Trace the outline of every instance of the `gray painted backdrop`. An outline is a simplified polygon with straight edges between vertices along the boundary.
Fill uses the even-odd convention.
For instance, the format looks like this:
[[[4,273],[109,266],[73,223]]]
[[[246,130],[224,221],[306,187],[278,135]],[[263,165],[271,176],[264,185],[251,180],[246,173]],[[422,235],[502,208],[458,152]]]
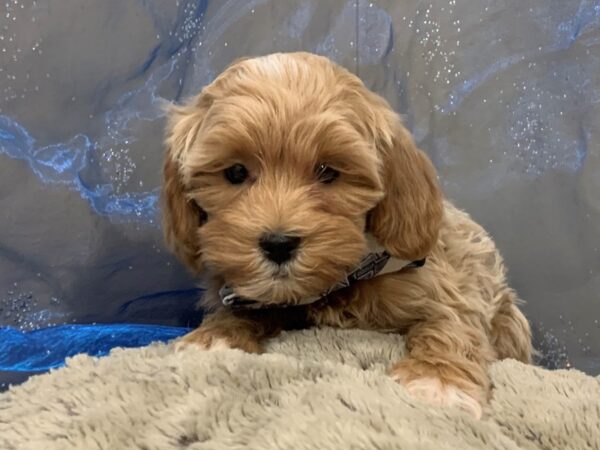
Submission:
[[[32,330],[55,324],[98,322],[135,322],[184,325],[194,321],[191,305],[197,295],[194,282],[162,246],[157,200],[162,152],[163,104],[196,93],[236,57],[282,51],[307,50],[326,55],[359,75],[369,87],[386,97],[396,109],[406,115],[406,123],[437,166],[446,195],[491,231],[506,259],[512,283],[528,304],[524,307],[536,331],[536,342],[544,354],[543,363],[555,368],[571,365],[592,373],[600,373],[600,190],[598,128],[600,105],[600,2],[589,0],[399,0],[375,1],[189,0],[5,0],[0,8],[0,325]]]

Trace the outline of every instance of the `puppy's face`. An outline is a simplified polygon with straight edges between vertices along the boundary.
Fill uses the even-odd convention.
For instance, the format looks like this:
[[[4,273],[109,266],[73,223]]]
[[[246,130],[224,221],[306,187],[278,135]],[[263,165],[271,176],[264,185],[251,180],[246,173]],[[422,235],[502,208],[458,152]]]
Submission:
[[[207,114],[201,137],[186,159],[187,183],[190,198],[207,213],[207,221],[198,231],[202,262],[216,274],[221,276],[241,296],[268,302],[292,302],[318,294],[342,278],[344,272],[357,263],[365,251],[364,231],[366,215],[383,196],[376,153],[370,144],[335,110],[298,105],[292,93],[281,90],[271,97],[272,104],[266,104],[259,90],[256,97],[235,96],[215,101]]]
[[[317,295],[344,277],[344,273],[357,264],[366,251],[365,231],[371,231],[385,244],[387,236],[378,236],[377,228],[367,220],[394,221],[394,217],[372,218],[384,202],[387,171],[381,147],[394,148],[394,135],[386,126],[378,130],[378,121],[394,120],[393,114],[353,76],[323,58],[305,54],[279,55],[242,61],[230,67],[191,104],[176,110],[172,116],[165,173],[165,226],[168,240],[189,265],[197,269],[204,267],[215,277],[230,285],[238,295],[268,303],[293,303]],[[380,226],[399,227],[394,222]],[[403,239],[399,231],[396,240]]]

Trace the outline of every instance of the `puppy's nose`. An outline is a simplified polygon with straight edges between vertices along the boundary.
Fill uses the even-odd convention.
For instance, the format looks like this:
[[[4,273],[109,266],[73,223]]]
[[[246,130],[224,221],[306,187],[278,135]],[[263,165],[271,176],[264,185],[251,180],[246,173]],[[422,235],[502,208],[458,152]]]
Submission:
[[[281,233],[266,233],[259,239],[259,244],[265,256],[271,261],[277,264],[282,264],[292,258],[301,241],[301,238],[296,236],[285,235]]]

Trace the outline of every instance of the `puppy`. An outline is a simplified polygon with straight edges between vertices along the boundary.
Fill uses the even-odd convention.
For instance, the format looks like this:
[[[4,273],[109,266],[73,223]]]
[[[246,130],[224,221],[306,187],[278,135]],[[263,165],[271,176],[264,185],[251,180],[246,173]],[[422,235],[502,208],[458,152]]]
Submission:
[[[234,348],[260,353],[262,341],[284,330],[312,326],[371,329],[406,334],[407,357],[391,367],[391,375],[413,395],[428,402],[459,407],[479,418],[491,391],[486,367],[494,360],[511,357],[529,363],[532,350],[529,325],[517,307],[518,299],[507,283],[502,258],[485,230],[443,198],[432,163],[416,144],[386,101],[368,90],[357,77],[322,56],[292,52],[236,61],[186,105],[172,108],[167,132],[163,192],[164,230],[169,246],[192,271],[208,275],[208,286],[202,301],[206,314],[201,326],[180,340],[179,345],[195,344],[203,349]]]

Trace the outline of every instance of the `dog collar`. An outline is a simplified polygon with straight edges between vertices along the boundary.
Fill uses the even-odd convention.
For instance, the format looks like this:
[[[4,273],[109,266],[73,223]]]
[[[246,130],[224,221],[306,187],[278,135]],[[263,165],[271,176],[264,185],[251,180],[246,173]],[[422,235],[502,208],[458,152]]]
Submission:
[[[265,304],[259,301],[245,298],[236,294],[233,288],[228,285],[223,285],[219,291],[219,296],[223,305],[227,307],[238,309],[257,309],[306,305],[314,303],[325,298],[332,293],[347,287],[358,281],[371,279],[377,276],[400,271],[405,269],[422,267],[426,263],[426,258],[414,261],[408,261],[393,257],[378,243],[372,235],[366,234],[369,251],[361,260],[355,268],[345,275],[344,279],[334,285],[317,297],[308,298],[293,304]]]

